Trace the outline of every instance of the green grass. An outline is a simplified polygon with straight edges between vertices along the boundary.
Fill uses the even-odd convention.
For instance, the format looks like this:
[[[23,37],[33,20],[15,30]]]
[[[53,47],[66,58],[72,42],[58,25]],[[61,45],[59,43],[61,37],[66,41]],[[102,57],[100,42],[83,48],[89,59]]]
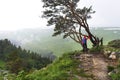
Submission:
[[[0,68],[3,69],[5,68],[5,62],[0,60]]]
[[[25,76],[25,80],[71,80],[69,79],[76,80],[80,80],[74,76],[76,75],[84,77],[90,77],[89,75],[85,74],[84,70],[80,69],[81,70],[78,70],[78,66],[80,63],[80,61],[75,59],[75,58],[72,57],[75,55],[77,55],[81,53],[77,51],[73,52],[64,54],[59,58],[54,61],[53,64],[51,64],[45,68],[41,69],[42,70],[37,70],[33,72],[32,73]]]

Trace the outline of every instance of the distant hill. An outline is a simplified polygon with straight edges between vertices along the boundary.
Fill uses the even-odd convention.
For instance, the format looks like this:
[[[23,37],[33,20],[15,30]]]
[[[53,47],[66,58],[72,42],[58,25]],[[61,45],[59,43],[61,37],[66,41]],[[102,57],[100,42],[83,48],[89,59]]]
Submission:
[[[12,32],[0,32],[0,39],[8,38],[13,43],[17,45],[19,45],[28,50],[29,50],[42,54],[49,53],[53,53],[58,56],[59,56],[65,52],[68,52],[76,50],[80,50],[81,48],[80,44],[75,43],[74,41],[69,38],[65,39],[62,38],[62,35],[56,37],[52,37],[53,31],[53,29],[42,29],[39,28],[35,29],[29,29],[19,30]],[[120,36],[120,27],[100,27],[98,28],[91,28],[92,34],[93,32],[96,36],[103,37],[104,41],[104,44],[107,44],[107,42],[115,39],[120,39],[119,34]],[[89,46],[92,44],[88,44]]]

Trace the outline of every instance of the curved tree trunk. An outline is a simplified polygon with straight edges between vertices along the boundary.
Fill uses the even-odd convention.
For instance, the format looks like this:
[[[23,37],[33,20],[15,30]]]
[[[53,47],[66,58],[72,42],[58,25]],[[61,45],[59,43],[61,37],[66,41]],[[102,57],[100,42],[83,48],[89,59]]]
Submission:
[[[91,32],[89,28],[89,26],[86,19],[83,19],[84,26],[85,30],[87,33],[89,37],[91,42],[93,43],[93,48],[95,46],[99,46],[99,42],[100,42],[99,38],[94,36]]]
[[[97,41],[96,37],[92,34],[88,28],[85,28],[86,32],[87,32],[89,37],[90,37],[90,41],[94,44],[92,45],[95,46],[99,44],[100,43],[97,44],[98,41]]]

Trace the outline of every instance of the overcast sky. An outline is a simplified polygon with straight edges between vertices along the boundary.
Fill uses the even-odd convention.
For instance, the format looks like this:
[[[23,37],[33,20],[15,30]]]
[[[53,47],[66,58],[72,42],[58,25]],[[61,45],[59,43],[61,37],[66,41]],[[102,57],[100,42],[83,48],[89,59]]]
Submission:
[[[42,8],[42,4],[41,0],[0,0],[0,30],[13,30],[27,28],[35,28],[39,27],[44,28],[46,26],[46,22],[45,19],[40,18],[39,16],[41,16],[42,12],[40,11],[44,10]],[[96,13],[92,15],[93,18],[88,21],[88,22],[90,26],[91,27],[95,27],[99,26],[104,27],[110,26],[111,27],[120,27],[120,0],[81,0],[81,3],[78,5],[82,7],[83,5],[88,6],[92,5],[93,6],[93,10],[97,11],[96,12]]]

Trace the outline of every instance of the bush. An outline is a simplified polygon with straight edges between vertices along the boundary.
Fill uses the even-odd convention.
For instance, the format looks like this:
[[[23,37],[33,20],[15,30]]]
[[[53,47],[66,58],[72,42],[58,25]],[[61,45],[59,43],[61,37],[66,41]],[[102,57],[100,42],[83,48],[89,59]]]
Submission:
[[[102,53],[103,51],[103,46],[97,46],[95,47],[94,47],[90,49],[90,53]]]
[[[116,40],[114,40],[109,42],[108,45],[108,46],[116,48],[120,48],[120,39]]]
[[[114,70],[114,67],[112,66],[107,66],[108,70],[108,72],[110,72]]]
[[[111,80],[120,80],[120,73],[118,74],[113,73],[109,76],[113,79]]]
[[[120,80],[120,62],[119,65],[114,69],[116,69],[113,74],[112,72],[110,76],[112,80]],[[111,69],[112,69],[112,68],[111,67]]]

